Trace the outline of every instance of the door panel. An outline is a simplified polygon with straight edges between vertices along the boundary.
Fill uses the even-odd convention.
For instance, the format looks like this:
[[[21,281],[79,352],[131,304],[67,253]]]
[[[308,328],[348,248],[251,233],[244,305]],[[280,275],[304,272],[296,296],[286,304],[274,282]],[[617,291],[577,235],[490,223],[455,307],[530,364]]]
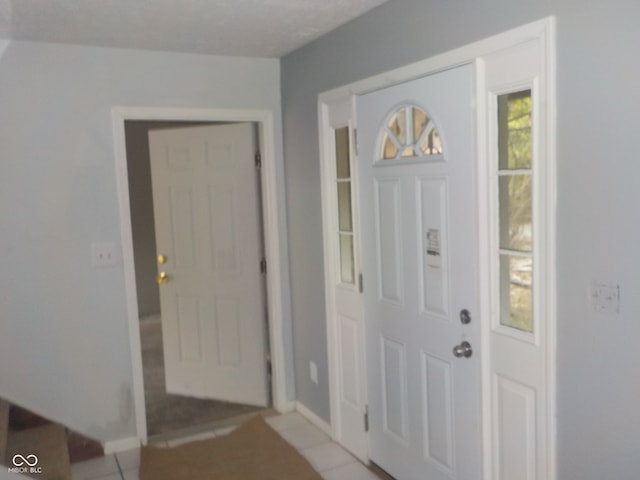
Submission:
[[[476,322],[462,324],[457,313],[466,308],[472,315],[478,311],[475,194],[473,151],[472,67],[464,66],[360,96],[357,101],[357,115],[359,123],[361,215],[363,273],[372,283],[364,292],[370,424],[370,458],[395,477],[404,479],[468,479],[481,477],[479,326]],[[453,347],[469,341],[474,351],[470,358],[454,356]]]
[[[421,313],[440,317],[444,320],[449,320],[449,299],[448,254],[447,247],[448,243],[446,219],[447,215],[447,177],[427,177],[419,179],[418,206],[419,233],[426,244],[426,249],[420,249],[421,265],[420,277]]]
[[[157,267],[168,276],[160,286],[160,293],[167,391],[171,393],[264,406],[268,404],[268,387],[266,367],[266,332],[264,286],[260,268],[262,253],[257,176],[253,158],[255,151],[253,126],[247,123],[157,130],[149,133],[155,225],[158,254],[166,255],[166,262]]]
[[[501,479],[515,478],[526,480],[534,480],[536,476],[535,454],[536,434],[535,400],[537,392],[531,387],[496,374],[494,378],[494,396],[498,405],[496,421],[498,425],[496,450],[503,453],[500,460]]]
[[[452,374],[453,368],[452,363],[421,351],[422,413],[424,421],[423,429],[424,439],[424,454],[426,459],[452,473],[453,468],[453,418],[454,414],[452,406]]]
[[[364,321],[360,270],[360,234],[357,214],[358,188],[357,167],[354,142],[354,130],[355,104],[353,98],[339,100],[324,111],[328,129],[323,135],[322,156],[328,160],[323,165],[323,222],[325,254],[325,281],[327,301],[327,335],[333,340],[328,344],[331,397],[331,419],[333,439],[362,461],[368,461],[368,436],[366,430],[366,373],[364,339]]]
[[[402,303],[402,277],[403,265],[401,252],[402,238],[402,223],[399,186],[399,178],[381,178],[375,180],[375,209],[377,213],[376,236],[379,240],[378,245],[377,265],[378,285],[380,285],[380,299],[398,305]]]
[[[391,339],[381,336],[380,355],[382,367],[381,377],[383,394],[382,403],[382,428],[385,433],[389,434],[402,442],[408,442],[408,413],[406,367],[406,346]]]

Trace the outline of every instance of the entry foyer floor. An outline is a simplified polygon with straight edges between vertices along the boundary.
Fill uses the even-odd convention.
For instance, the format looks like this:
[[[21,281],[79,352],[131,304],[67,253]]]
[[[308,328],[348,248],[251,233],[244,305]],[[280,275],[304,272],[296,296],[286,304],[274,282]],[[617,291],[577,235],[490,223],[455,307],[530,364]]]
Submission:
[[[378,476],[358,461],[300,414],[296,412],[266,418],[267,423],[304,456],[325,480],[379,480],[386,477]],[[140,452],[138,448],[79,463],[72,465],[72,476],[74,480],[139,480],[139,468]],[[228,434],[235,426],[227,426],[198,432],[168,439],[159,436],[157,440],[151,440],[150,444],[168,448],[192,441],[200,440]]]

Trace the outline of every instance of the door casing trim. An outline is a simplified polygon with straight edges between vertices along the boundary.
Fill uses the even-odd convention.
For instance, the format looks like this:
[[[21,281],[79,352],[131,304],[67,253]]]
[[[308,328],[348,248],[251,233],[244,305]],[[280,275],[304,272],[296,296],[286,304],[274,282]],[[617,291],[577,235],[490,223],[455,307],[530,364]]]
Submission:
[[[557,355],[556,238],[556,19],[551,16],[417,62],[320,93],[318,97],[318,113],[321,181],[323,205],[323,222],[326,323],[327,331],[331,431],[333,440],[339,441],[340,426],[336,424],[340,394],[340,361],[336,346],[332,342],[337,333],[335,296],[331,293],[333,289],[332,278],[337,259],[331,256],[332,226],[336,221],[336,213],[327,202],[329,194],[326,190],[334,182],[330,163],[333,159],[330,150],[332,130],[329,120],[331,109],[353,104],[355,96],[402,83],[463,64],[473,64],[475,69],[476,123],[476,146],[475,151],[477,163],[478,218],[487,218],[489,205],[486,200],[488,191],[488,178],[480,172],[488,165],[487,150],[488,134],[486,124],[488,106],[483,99],[486,94],[483,73],[482,57],[532,41],[538,41],[542,47],[543,57],[541,66],[546,86],[546,134],[543,146],[546,158],[545,175],[547,198],[543,200],[546,237],[543,287],[546,301],[545,309],[547,325],[546,346],[547,413],[546,458],[546,472],[540,472],[542,478],[553,480],[557,478],[556,366]],[[481,280],[480,297],[481,346],[482,356],[481,363],[482,443],[483,479],[490,480],[494,470],[491,425],[492,420],[489,361],[490,319],[490,293]],[[487,228],[477,224],[479,239],[479,279],[490,279],[489,262],[482,259],[482,254],[488,251],[490,233]],[[355,113],[350,123],[357,127]],[[366,399],[367,394],[366,390],[359,393]]]
[[[147,432],[138,312],[138,305],[134,262],[125,135],[125,120],[165,121],[242,122],[257,122],[262,159],[261,180],[265,254],[268,266],[267,273],[267,304],[269,323],[269,343],[272,366],[272,394],[273,408],[281,413],[294,410],[295,402],[287,398],[287,392],[293,390],[292,379],[287,373],[286,360],[292,358],[291,344],[285,341],[287,311],[289,307],[287,294],[290,290],[288,270],[286,266],[286,239],[282,236],[286,229],[285,206],[278,192],[278,172],[283,168],[282,159],[277,158],[275,152],[275,133],[273,112],[269,110],[240,110],[216,109],[136,107],[117,106],[112,108],[112,119],[122,252],[132,368],[132,384],[137,444],[146,444]]]

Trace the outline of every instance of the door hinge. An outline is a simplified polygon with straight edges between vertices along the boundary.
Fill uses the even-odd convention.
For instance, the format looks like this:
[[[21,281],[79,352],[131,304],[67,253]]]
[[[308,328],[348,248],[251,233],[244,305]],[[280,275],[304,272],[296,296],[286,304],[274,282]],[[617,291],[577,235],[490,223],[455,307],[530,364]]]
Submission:
[[[262,165],[261,154],[260,152],[256,152],[255,157],[255,165],[257,169],[260,169]]]
[[[266,362],[267,371],[267,375],[270,376],[272,375],[272,362],[270,358],[271,357],[267,357]]]
[[[354,128],[353,131],[353,142],[355,154],[358,155],[359,151],[358,144],[358,133],[357,128]]]
[[[368,410],[368,406],[369,405],[365,406],[364,419],[364,428],[365,432],[368,432],[369,430],[369,419]]]
[[[358,289],[360,293],[363,293],[363,275],[361,272],[358,277]]]
[[[265,274],[267,269],[267,265],[266,258],[263,257],[260,262],[260,272],[263,274]]]

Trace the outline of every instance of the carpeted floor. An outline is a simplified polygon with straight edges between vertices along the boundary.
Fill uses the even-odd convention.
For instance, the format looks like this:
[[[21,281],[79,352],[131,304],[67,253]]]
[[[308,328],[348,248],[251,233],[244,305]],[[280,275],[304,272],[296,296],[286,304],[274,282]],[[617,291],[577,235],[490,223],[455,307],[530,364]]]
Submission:
[[[140,322],[146,410],[148,435],[150,436],[187,428],[194,426],[218,421],[252,412],[258,412],[260,408],[251,406],[211,400],[203,400],[166,393],[165,388],[163,350],[162,352],[162,333],[160,317],[156,315],[143,318]]]

